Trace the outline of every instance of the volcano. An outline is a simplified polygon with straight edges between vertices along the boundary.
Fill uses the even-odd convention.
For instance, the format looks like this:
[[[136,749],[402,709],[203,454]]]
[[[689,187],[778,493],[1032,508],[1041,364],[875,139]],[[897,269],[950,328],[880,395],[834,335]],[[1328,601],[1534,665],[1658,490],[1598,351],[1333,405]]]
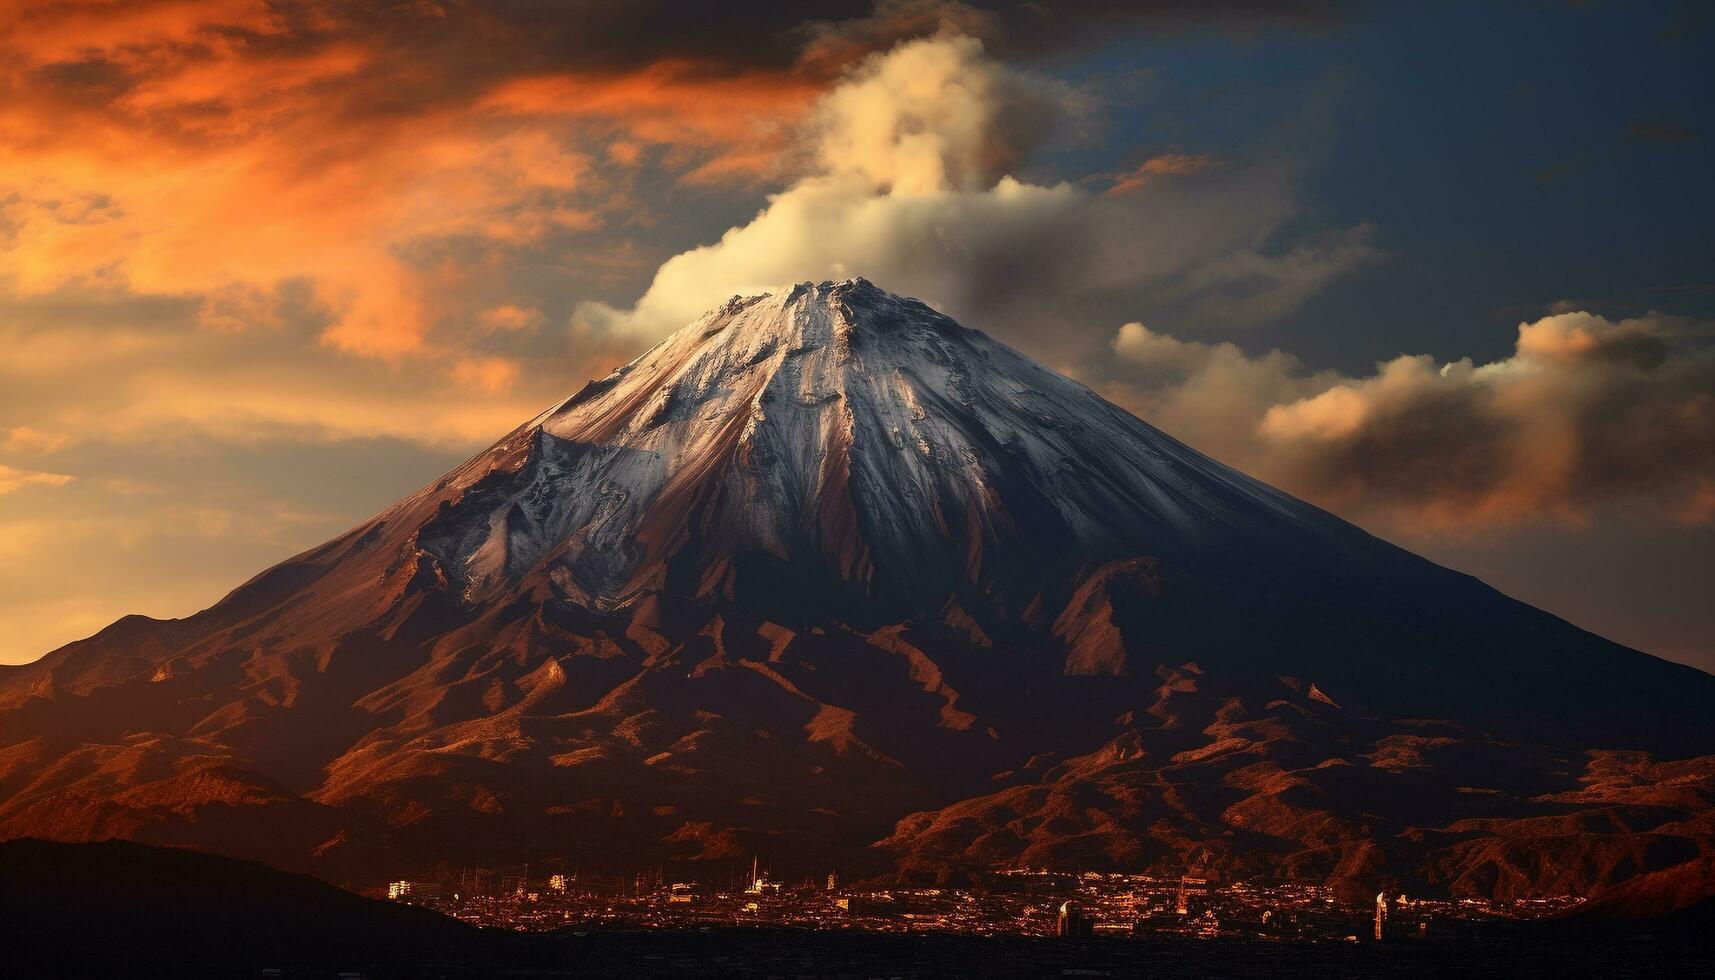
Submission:
[[[856,279],[735,298],[360,526],[256,577],[204,612],[172,622],[134,616],[0,676],[0,835],[185,844],[361,884],[451,861],[527,860],[549,854],[616,869],[769,856],[777,867],[928,877],[1019,865],[1301,879],[1365,887],[1380,879],[1460,895],[1520,897],[1666,882],[1715,889],[1715,677],[1608,642],[1407,552],[1190,449],[1080,385],[926,306]]]

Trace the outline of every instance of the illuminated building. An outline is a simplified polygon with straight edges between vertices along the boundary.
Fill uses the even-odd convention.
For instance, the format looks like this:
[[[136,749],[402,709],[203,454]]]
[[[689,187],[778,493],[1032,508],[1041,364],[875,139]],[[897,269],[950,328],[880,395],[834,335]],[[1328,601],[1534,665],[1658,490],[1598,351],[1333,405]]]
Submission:
[[[1077,939],[1087,939],[1093,935],[1093,922],[1082,910],[1076,902],[1068,900],[1060,906],[1056,927],[1056,935],[1062,938]]]
[[[753,856],[753,866],[750,883],[745,890],[747,894],[762,896],[763,895],[779,895],[781,888],[780,883],[769,880],[767,871],[759,871],[758,859]]]
[[[388,883],[388,898],[397,901],[408,901],[437,898],[441,892],[440,883],[403,880]]]
[[[1189,913],[1189,898],[1193,895],[1203,895],[1207,893],[1209,881],[1205,878],[1186,875],[1181,878],[1176,898],[1175,912],[1180,915],[1185,915]]]

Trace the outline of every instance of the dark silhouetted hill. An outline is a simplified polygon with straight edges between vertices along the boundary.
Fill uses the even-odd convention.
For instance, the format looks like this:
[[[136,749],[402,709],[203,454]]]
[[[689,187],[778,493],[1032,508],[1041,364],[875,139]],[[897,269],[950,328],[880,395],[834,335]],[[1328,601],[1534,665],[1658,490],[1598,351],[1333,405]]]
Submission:
[[[175,971],[257,976],[265,969],[336,972],[378,964],[476,963],[503,950],[505,936],[488,934],[431,911],[364,898],[304,875],[285,873],[254,862],[119,841],[73,844],[21,839],[0,843],[0,921],[8,938],[1,973],[17,976],[39,973],[88,976]]]

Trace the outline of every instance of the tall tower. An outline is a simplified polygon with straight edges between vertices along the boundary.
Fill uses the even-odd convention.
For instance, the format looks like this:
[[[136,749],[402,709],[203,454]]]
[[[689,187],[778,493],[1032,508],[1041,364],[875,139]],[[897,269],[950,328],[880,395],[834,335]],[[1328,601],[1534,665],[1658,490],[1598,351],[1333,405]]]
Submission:
[[[1384,928],[1388,915],[1388,900],[1385,890],[1377,893],[1376,900],[1374,927],[1374,939],[1381,942],[1384,938]]]

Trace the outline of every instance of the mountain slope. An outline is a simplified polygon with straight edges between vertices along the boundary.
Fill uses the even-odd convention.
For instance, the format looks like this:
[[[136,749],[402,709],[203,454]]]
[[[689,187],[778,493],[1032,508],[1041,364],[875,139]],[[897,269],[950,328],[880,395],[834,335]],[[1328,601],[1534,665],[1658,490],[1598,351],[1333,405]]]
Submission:
[[[779,857],[876,865],[1045,858],[1164,866],[1208,857],[1260,872],[1336,877],[1388,873],[1520,892],[1566,885],[1516,848],[1493,877],[1464,871],[1500,824],[1596,804],[1561,800],[1581,786],[1584,749],[1643,750],[1673,757],[1715,751],[1715,678],[1614,645],[1414,556],[1196,453],[1074,383],[922,305],[854,279],[733,300],[349,533],[260,575],[202,614],[166,624],[136,617],[0,676],[0,833],[115,834],[228,849],[339,876],[442,857],[583,848],[608,860],[729,859],[763,846]],[[1010,827],[973,849],[946,825]],[[1670,847],[1621,871],[1652,870],[1678,853]],[[1615,863],[1590,860],[1588,878],[1613,879]],[[1575,831],[1595,846],[1614,837],[1599,827]]]

